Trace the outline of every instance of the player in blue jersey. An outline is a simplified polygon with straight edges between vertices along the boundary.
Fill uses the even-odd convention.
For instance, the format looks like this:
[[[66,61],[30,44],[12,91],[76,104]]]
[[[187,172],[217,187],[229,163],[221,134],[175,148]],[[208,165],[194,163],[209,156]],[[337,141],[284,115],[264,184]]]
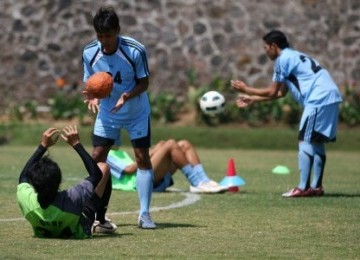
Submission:
[[[44,155],[49,147],[54,145],[58,140],[60,131],[52,127],[48,129],[43,133],[40,145],[28,161],[21,173],[19,179],[19,183],[17,187],[17,199],[22,213],[32,226],[35,236],[49,238],[89,238],[92,234],[92,228],[95,218],[96,209],[104,191],[106,183],[109,178],[109,166],[105,163],[96,163],[93,159],[86,151],[80,142],[80,138],[77,131],[76,126],[67,126],[62,131],[61,137],[78,153],[82,160],[89,175],[85,179],[74,186],[62,191],[58,191],[61,183],[62,174],[58,164],[48,157]],[[116,230],[110,230],[110,234]]]
[[[93,130],[93,158],[98,162],[106,162],[109,151],[112,146],[121,144],[121,129],[126,130],[130,137],[138,167],[136,184],[140,202],[140,207],[138,223],[140,228],[151,229],[157,228],[149,214],[153,183],[153,172],[149,154],[151,134],[150,129],[150,107],[147,94],[150,73],[148,67],[147,54],[143,45],[134,39],[120,34],[119,18],[112,7],[101,7],[93,18],[93,25],[96,33],[97,39],[86,46],[83,51],[84,83],[93,74],[100,71],[107,72],[113,77],[114,83],[112,91],[108,97],[100,100],[91,97],[88,93],[84,93],[86,97],[85,101],[94,113],[98,112]],[[106,220],[105,215],[107,207],[111,194],[111,177],[108,184],[103,197],[103,209],[97,212],[97,220],[106,228],[110,228],[115,225]]]
[[[268,87],[264,88],[254,88],[239,80],[234,80],[230,82],[234,89],[246,94],[238,98],[236,103],[239,108],[244,108],[255,102],[277,99],[285,96],[289,90],[294,99],[304,108],[299,127],[299,154],[298,159],[300,175],[300,181],[298,186],[281,195],[285,197],[320,196],[324,194],[322,183],[326,158],[325,147],[324,143],[335,141],[338,119],[339,105],[342,101],[341,93],[327,70],[320,65],[318,61],[303,53],[291,48],[288,42],[286,35],[282,32],[277,30],[272,30],[263,37],[264,44],[264,48],[268,57],[274,61],[274,72],[272,81]],[[310,182],[312,169],[314,174],[311,184]]]

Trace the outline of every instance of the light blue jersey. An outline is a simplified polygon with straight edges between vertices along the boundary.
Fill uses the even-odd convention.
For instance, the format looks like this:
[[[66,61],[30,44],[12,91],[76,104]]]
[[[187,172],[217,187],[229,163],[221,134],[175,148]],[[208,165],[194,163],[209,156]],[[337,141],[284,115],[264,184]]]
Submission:
[[[118,36],[118,48],[116,52],[112,54],[106,54],[102,52],[101,43],[96,40],[88,44],[84,49],[83,54],[84,75],[83,79],[85,83],[89,77],[96,72],[102,71],[111,73],[114,81],[113,89],[108,98],[100,99],[100,110],[98,115],[98,119],[105,118],[108,120],[121,121],[125,123],[129,122],[145,120],[150,116],[150,107],[147,93],[144,92],[137,97],[130,99],[125,102],[124,106],[115,113],[110,112],[114,107],[122,94],[130,91],[135,87],[137,79],[148,77],[150,74],[148,66],[146,50],[142,44],[132,38],[124,36]]]
[[[290,92],[295,100],[300,103],[303,107],[308,106],[318,107],[341,102],[342,100],[341,94],[337,86],[330,75],[327,70],[320,66],[318,62],[305,54],[290,48],[284,48],[281,52],[280,56],[275,61],[273,79],[274,82],[285,82]]]

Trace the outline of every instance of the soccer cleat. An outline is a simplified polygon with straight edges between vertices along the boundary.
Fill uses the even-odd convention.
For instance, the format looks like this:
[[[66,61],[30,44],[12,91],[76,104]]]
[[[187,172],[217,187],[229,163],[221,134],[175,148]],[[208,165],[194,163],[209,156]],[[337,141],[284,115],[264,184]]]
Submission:
[[[299,189],[301,188],[295,187],[297,188],[294,188],[290,190],[289,191],[282,194],[282,197],[300,197],[311,196],[308,191],[307,189],[306,191]]]
[[[138,227],[144,229],[155,229],[156,227],[156,225],[152,220],[149,213],[143,213],[139,218],[138,223]]]
[[[314,188],[309,188],[307,192],[312,196],[316,196],[319,197],[324,195],[324,191],[322,187],[320,185],[320,187],[313,189]]]
[[[203,183],[201,183],[197,186],[190,186],[190,192],[195,193],[219,193],[224,192],[230,188],[228,187],[222,186],[220,185],[216,182],[211,180],[211,181]]]
[[[95,221],[92,227],[92,233],[96,233],[109,234],[114,233],[116,231],[117,227],[116,225],[109,221],[105,221],[104,223],[100,223],[99,221]]]
[[[224,192],[230,189],[229,188],[228,186],[223,186],[216,182],[212,180],[208,181],[210,182],[207,182],[208,185],[214,187],[216,187],[219,191],[220,192]]]

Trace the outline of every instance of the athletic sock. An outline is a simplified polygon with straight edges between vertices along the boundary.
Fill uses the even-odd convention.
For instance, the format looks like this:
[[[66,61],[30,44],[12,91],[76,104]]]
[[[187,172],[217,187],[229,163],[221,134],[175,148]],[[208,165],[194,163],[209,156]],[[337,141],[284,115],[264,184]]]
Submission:
[[[300,183],[298,187],[303,190],[309,189],[310,185],[310,181],[311,171],[314,159],[314,150],[312,144],[307,142],[300,142],[299,145],[299,159],[298,157],[299,163],[300,179]]]
[[[139,169],[137,170],[136,183],[136,187],[138,195],[140,202],[140,209],[139,214],[140,216],[144,214],[145,213],[149,213],[149,210],[150,206],[153,187],[153,179],[154,177],[153,170],[151,169],[142,170],[144,169]]]
[[[314,164],[313,168],[314,174],[313,180],[311,186],[314,189],[318,188],[322,186],[322,181],[326,159],[325,146],[322,142],[322,144],[318,144],[314,145],[315,154],[314,157]]]
[[[192,164],[188,164],[181,168],[181,170],[188,180],[192,186],[196,187],[197,186],[200,184],[200,179],[198,177],[197,173],[193,168],[191,165]]]
[[[99,200],[98,208],[96,214],[96,220],[97,220],[101,223],[105,223],[105,217],[107,210],[112,191],[112,184],[111,177],[109,177],[108,181],[106,184],[105,189],[103,195]]]
[[[205,183],[210,181],[210,179],[207,175],[202,165],[203,164],[198,164],[193,167],[193,168],[197,175],[199,179],[200,183]]]

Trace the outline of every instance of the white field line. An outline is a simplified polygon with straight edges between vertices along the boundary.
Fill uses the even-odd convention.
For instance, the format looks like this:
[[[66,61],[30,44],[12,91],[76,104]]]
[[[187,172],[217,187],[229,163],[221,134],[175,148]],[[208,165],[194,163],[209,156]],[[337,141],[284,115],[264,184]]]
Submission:
[[[186,198],[179,202],[175,202],[170,204],[170,205],[159,207],[155,206],[150,208],[150,212],[153,212],[165,210],[169,210],[183,207],[188,206],[195,203],[201,199],[199,198],[201,198],[199,194],[195,194],[188,192],[181,192],[180,190],[174,189],[167,189],[173,191],[178,192],[185,196],[185,197]],[[107,213],[107,215],[112,215],[110,216],[119,215],[138,214],[139,211],[128,211],[126,212],[117,212]],[[0,219],[0,222],[22,221],[26,219],[24,218],[9,218],[7,219]]]

